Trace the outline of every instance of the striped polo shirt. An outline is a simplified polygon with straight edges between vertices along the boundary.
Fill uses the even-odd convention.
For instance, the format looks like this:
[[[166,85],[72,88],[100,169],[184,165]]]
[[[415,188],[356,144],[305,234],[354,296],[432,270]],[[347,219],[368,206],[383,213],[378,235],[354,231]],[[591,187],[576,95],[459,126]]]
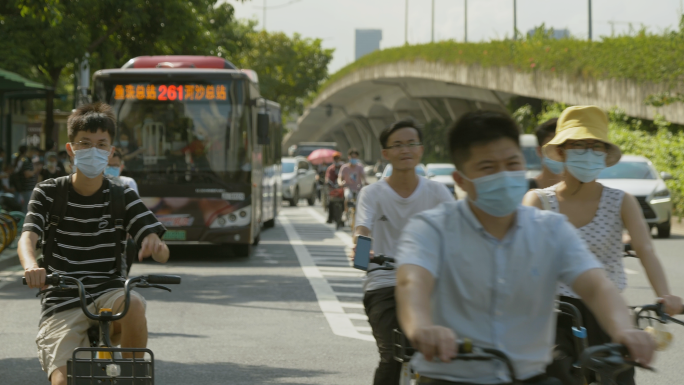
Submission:
[[[96,193],[90,196],[83,196],[77,193],[70,184],[66,212],[56,229],[53,250],[53,255],[47,267],[47,274],[57,273],[76,278],[82,281],[88,294],[89,303],[103,294],[122,287],[125,280],[116,269],[115,247],[117,241],[121,242],[121,250],[123,254],[126,238],[117,233],[110,206],[110,180],[105,178],[101,187]],[[124,229],[132,236],[139,248],[144,238],[150,234],[155,233],[162,237],[165,228],[147,208],[134,190],[126,186],[124,194],[126,215],[124,221]],[[22,231],[32,231],[40,236],[44,248],[45,240],[43,236],[56,191],[56,181],[52,178],[38,184],[33,191],[25,221]],[[54,291],[42,297],[41,323],[46,319],[56,313],[79,306],[77,289],[76,290]],[[126,258],[122,253],[121,258]]]

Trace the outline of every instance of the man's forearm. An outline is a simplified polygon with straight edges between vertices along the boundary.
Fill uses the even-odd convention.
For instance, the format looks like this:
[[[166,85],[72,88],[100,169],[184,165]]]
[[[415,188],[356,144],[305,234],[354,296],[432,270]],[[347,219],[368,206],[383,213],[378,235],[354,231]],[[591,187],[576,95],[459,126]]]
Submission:
[[[35,244],[29,236],[21,236],[18,245],[18,250],[17,250],[21,265],[25,269],[37,266],[37,262],[35,254]]]
[[[413,338],[416,330],[423,327],[432,326],[430,295],[434,278],[426,271],[419,271],[416,269],[423,269],[416,266],[407,265],[401,267],[397,275],[397,285],[395,290],[395,294],[397,305],[397,313],[400,325],[409,339]]]

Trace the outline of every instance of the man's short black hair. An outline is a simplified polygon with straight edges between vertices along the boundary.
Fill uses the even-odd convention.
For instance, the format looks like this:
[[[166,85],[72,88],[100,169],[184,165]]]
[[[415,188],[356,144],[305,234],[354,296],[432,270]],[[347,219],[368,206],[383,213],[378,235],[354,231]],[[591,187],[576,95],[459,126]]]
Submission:
[[[548,120],[536,127],[535,132],[538,141],[538,145],[541,146],[544,141],[549,137],[553,138],[555,135],[558,118],[553,118]]]
[[[356,154],[356,156],[359,156],[360,154],[358,150],[354,148],[350,148],[348,151],[348,156],[350,156],[350,157],[354,154]]]
[[[380,135],[379,139],[381,143],[382,148],[385,149],[388,147],[388,141],[391,134],[400,129],[405,128],[412,128],[416,130],[418,134],[419,140],[422,144],[423,138],[422,127],[412,118],[404,118],[406,119],[399,120],[395,122],[383,131]]]
[[[520,130],[516,122],[508,115],[501,112],[491,111],[477,111],[467,113],[454,123],[449,132],[448,141],[451,155],[454,163],[459,170],[470,157],[470,150],[472,146],[486,144],[504,138],[511,138],[519,147],[519,140]]]
[[[96,102],[83,105],[77,108],[69,117],[67,123],[67,131],[70,142],[73,142],[78,132],[83,131],[94,133],[100,130],[109,133],[111,139],[114,140],[116,128],[115,116],[111,107],[104,103]]]

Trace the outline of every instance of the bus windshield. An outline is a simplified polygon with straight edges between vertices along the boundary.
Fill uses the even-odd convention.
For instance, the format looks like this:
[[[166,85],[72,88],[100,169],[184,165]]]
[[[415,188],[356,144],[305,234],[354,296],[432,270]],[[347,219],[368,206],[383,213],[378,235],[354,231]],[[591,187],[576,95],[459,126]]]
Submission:
[[[162,85],[152,84],[117,84],[112,87],[110,102],[117,114],[118,132],[113,144],[121,151],[124,159],[126,171],[141,184],[210,182],[236,178],[251,171],[251,142],[249,113],[245,105],[241,81],[223,80],[218,84],[202,84],[166,83]],[[121,98],[117,89],[122,86],[148,90],[151,86],[157,98]],[[159,94],[163,89],[167,92],[165,100],[159,100]],[[175,87],[177,96],[172,101],[168,96]],[[201,86],[204,90],[200,99],[196,93]],[[213,91],[212,98],[207,98],[207,88]],[[194,93],[188,94],[189,87],[196,89]],[[217,90],[223,90],[219,98]],[[249,180],[246,175],[240,179]]]

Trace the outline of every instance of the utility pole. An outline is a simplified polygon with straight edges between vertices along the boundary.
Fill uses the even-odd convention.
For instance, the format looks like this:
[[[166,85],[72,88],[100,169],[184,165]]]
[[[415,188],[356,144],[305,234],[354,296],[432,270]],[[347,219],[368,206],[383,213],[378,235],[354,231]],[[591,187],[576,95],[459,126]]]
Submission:
[[[266,21],[267,3],[266,5],[267,1],[268,0],[264,0],[263,5],[263,29],[265,32],[266,28]]]
[[[406,0],[405,3],[405,45],[408,45],[408,14],[409,4],[409,0]]]
[[[468,12],[467,11],[467,1],[469,0],[464,0],[464,42],[466,43],[468,42],[467,35],[468,30],[467,23]]]
[[[513,0],[513,32],[514,32],[513,36],[513,40],[517,40],[517,0]]]
[[[588,40],[591,41],[592,39],[592,0],[588,0]]]
[[[432,0],[432,30],[431,39],[432,43],[434,43],[435,27],[435,0]]]

